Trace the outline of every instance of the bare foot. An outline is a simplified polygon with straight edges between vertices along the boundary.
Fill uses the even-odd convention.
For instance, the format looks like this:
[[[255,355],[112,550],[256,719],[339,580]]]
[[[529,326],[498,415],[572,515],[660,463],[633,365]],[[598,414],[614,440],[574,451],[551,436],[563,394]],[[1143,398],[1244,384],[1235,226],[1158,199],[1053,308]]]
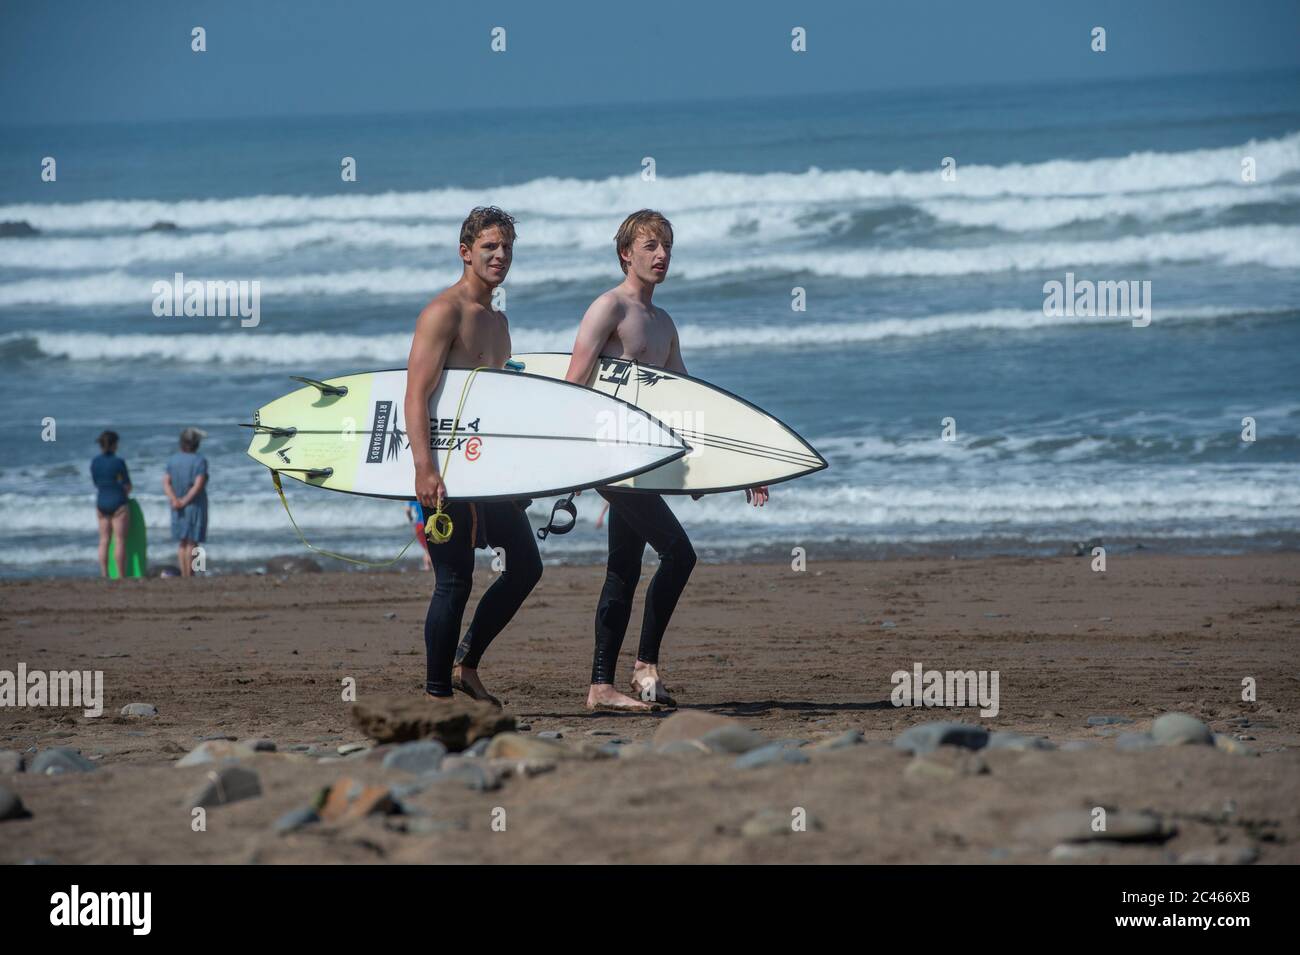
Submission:
[[[452,683],[453,689],[461,691],[475,700],[480,700],[488,702],[498,707],[502,707],[501,701],[488,692],[478,676],[476,668],[457,666],[453,668]]]
[[[638,698],[647,702],[659,703],[674,708],[677,704],[663,683],[658,673],[656,665],[644,663],[638,660],[634,665],[634,669],[631,681],[631,688]]]
[[[660,708],[648,703],[635,699],[617,691],[612,684],[592,684],[589,690],[586,706],[590,710],[601,710],[625,712],[651,712]]]

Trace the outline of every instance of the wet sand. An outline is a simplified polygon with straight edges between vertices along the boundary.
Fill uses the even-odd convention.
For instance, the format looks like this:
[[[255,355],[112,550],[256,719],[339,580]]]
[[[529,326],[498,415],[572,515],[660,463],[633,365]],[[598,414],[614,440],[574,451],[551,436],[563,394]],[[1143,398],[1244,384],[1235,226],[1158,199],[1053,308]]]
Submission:
[[[336,573],[129,581],[37,580],[0,583],[0,670],[98,669],[104,672],[104,715],[90,720],[78,709],[0,708],[0,750],[73,746],[99,765],[93,772],[46,776],[23,772],[0,775],[34,815],[0,823],[0,862],[932,862],[1173,861],[1217,848],[1269,863],[1300,861],[1300,553],[1222,557],[1140,556],[1111,559],[1106,573],[1093,573],[1086,558],[811,562],[802,574],[786,564],[699,565],[666,637],[661,663],[681,705],[731,716],[770,739],[822,740],[860,729],[864,744],[811,754],[810,761],[739,770],[730,756],[695,753],[563,761],[552,771],[481,793],[447,781],[410,798],[429,831],[397,832],[394,817],[372,817],[277,835],[272,822],[342,776],[389,785],[411,778],[364,756],[338,760],[286,752],[294,744],[312,744],[320,754],[363,739],[342,696],[342,680],[353,678],[359,695],[419,694],[424,678],[423,618],[433,577],[420,573]],[[593,614],[603,568],[551,567],[522,611],[487,652],[480,674],[530,734],[559,730],[565,743],[648,743],[666,716],[589,715],[583,707],[590,670]],[[206,831],[194,832],[186,799],[209,771],[173,765],[205,735],[272,739],[279,749],[242,760],[259,774],[263,795],[208,810]],[[982,750],[977,766],[946,751],[920,770],[889,742],[914,723],[951,719],[1093,746],[1079,750]],[[1000,712],[984,719],[973,709],[895,708],[890,675],[919,663],[926,669],[999,671]],[[1054,811],[1097,808],[1155,814],[1177,833],[1165,840],[1051,854],[1058,841],[1042,821]],[[1197,744],[1118,752],[1115,734],[1148,730],[1154,716],[1186,712],[1253,752],[1245,756]],[[746,833],[745,823],[764,810],[787,819],[800,808],[813,819],[807,832]],[[629,678],[649,561],[618,672]],[[157,717],[117,716],[132,701],[155,704]],[[481,563],[470,607],[493,576]],[[1099,715],[1125,717],[1134,723],[1088,726]],[[1257,682],[1257,701],[1242,701],[1242,680]]]

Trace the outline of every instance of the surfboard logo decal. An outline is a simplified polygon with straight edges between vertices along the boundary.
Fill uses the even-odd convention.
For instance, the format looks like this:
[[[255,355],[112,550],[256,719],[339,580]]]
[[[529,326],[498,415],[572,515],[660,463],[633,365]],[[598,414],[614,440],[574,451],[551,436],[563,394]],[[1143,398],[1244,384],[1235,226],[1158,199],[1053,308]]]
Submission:
[[[370,441],[365,462],[369,464],[382,463],[387,432],[392,410],[393,401],[376,401],[370,436]]]
[[[482,442],[480,437],[474,436],[469,439],[465,446],[464,454],[467,461],[476,461],[480,455]]]

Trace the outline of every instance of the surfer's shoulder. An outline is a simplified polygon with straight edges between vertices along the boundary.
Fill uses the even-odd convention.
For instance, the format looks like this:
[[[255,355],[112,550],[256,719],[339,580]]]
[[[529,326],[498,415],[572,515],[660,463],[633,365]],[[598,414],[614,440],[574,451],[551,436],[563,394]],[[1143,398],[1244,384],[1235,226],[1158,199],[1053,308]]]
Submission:
[[[417,320],[417,331],[437,336],[454,335],[458,329],[462,311],[461,306],[449,288],[431,300],[422,310]]]

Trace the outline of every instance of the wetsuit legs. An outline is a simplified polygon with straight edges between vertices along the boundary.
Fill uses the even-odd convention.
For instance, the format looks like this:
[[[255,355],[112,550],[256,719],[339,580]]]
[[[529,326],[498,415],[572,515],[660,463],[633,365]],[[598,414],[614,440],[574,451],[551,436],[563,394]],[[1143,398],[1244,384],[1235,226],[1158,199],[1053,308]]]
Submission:
[[[540,578],[543,569],[524,511],[511,501],[475,505],[478,520],[484,522],[488,545],[504,549],[505,569],[482,596],[459,653],[457,647],[463,615],[471,591],[474,566],[474,517],[467,502],[455,502],[443,508],[452,518],[455,530],[450,541],[430,544],[429,551],[437,581],[425,620],[426,668],[426,691],[435,696],[452,696],[451,673],[454,661],[474,668],[493,638],[506,626]]]
[[[480,600],[472,621],[457,651],[456,663],[475,669],[489,644],[513,617],[542,575],[542,566],[536,542],[524,510],[510,502],[483,505],[487,542],[492,549],[501,548],[505,567]]]
[[[592,684],[613,684],[618,654],[629,622],[632,602],[640,575],[642,555],[647,542],[654,547],[660,558],[660,566],[647,590],[638,659],[647,663],[657,663],[660,644],[675,607],[696,562],[696,555],[685,532],[662,497],[658,495],[600,490],[601,495],[610,502],[608,518],[609,553],[606,578],[596,613]]]

